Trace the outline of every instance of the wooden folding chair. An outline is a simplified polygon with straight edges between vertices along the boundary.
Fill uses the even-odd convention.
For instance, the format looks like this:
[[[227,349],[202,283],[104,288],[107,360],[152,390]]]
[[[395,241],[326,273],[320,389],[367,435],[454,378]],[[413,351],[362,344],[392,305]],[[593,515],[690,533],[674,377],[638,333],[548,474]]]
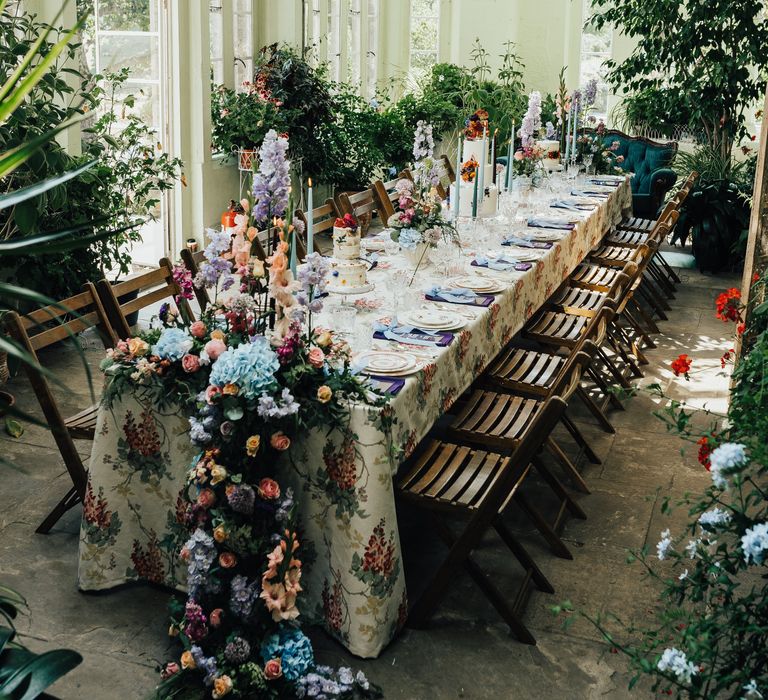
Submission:
[[[341,215],[335,201],[329,197],[322,206],[314,208],[311,213],[311,217],[313,222],[313,235],[317,235],[322,234],[328,231],[332,232],[335,220]],[[305,232],[304,236],[305,240],[308,220],[307,213],[300,209],[295,210],[295,216],[302,221],[305,227]]]
[[[158,268],[135,276],[117,284],[112,284],[104,279],[97,281],[96,288],[110,323],[119,338],[126,339],[132,336],[131,328],[126,320],[127,316],[164,299],[174,299],[183,318],[191,322],[194,316],[187,300],[180,296],[180,290],[172,275],[172,265],[167,258],[163,258]]]
[[[22,316],[15,312],[9,312],[4,319],[9,334],[40,364],[37,351],[90,328],[96,328],[105,347],[113,347],[117,341],[117,337],[109,322],[93,284],[87,282],[83,292],[58,303]],[[36,533],[47,534],[66,511],[84,499],[87,485],[87,470],[74,444],[75,439],[93,440],[99,403],[95,404],[69,417],[64,417],[57,404],[44,373],[34,366],[25,363],[24,367],[72,482],[72,487],[37,528]]]
[[[340,193],[337,197],[337,206],[342,216],[345,214],[351,214],[355,219],[359,221],[361,216],[368,214],[372,216],[376,209],[377,203],[373,189],[369,189],[349,195],[345,192]]]
[[[513,536],[501,517],[512,503],[520,504],[520,488],[530,470],[530,466],[566,406],[562,399],[555,397],[545,402],[532,421],[524,439],[512,450],[501,453],[433,440],[398,483],[399,495],[432,514],[439,535],[450,551],[427,586],[410,610],[408,621],[412,627],[424,627],[434,614],[455,578],[458,569],[464,568],[509,626],[514,635],[524,643],[535,644],[536,640],[523,622],[521,616],[532,585],[545,592],[554,592],[553,587],[520,542]],[[525,576],[511,604],[474,560],[472,554],[489,528],[494,528],[524,569]],[[457,538],[444,521],[444,516],[454,514],[467,518],[467,524]]]
[[[398,182],[402,179],[412,179],[409,172],[402,172],[397,177],[385,182],[378,180],[373,183],[372,187],[376,201],[376,207],[382,221],[385,225],[391,216],[395,214],[394,202],[400,197],[395,189]]]

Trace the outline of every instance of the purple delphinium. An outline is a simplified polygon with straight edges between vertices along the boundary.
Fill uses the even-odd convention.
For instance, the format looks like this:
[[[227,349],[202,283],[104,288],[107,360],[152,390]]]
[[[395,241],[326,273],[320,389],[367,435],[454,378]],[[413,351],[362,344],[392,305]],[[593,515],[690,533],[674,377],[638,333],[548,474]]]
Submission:
[[[422,160],[428,158],[432,158],[434,149],[433,130],[432,125],[423,120],[418,120],[414,137],[413,153],[414,159],[417,163]]]
[[[190,651],[195,662],[196,668],[205,674],[204,681],[206,686],[212,686],[215,679],[218,673],[217,663],[215,657],[206,657],[202,649],[196,645],[192,645]]]
[[[189,598],[194,598],[200,587],[204,585],[209,570],[216,556],[216,550],[213,538],[203,530],[197,528],[184,545],[184,549],[187,553],[188,583]]]
[[[194,285],[199,288],[215,288],[221,282],[222,289],[226,290],[234,284],[234,278],[231,274],[231,262],[221,256],[230,250],[231,244],[230,233],[209,229],[207,233],[209,238],[209,243],[204,250],[205,261],[201,264],[200,269],[194,280]]]
[[[312,313],[319,313],[323,307],[323,301],[320,297],[325,291],[328,281],[328,275],[331,268],[327,258],[315,252],[306,256],[305,263],[298,267],[297,274],[301,287],[297,295],[297,301],[300,306],[305,307]]]
[[[290,164],[287,158],[288,140],[279,136],[275,130],[271,129],[266,134],[259,153],[259,170],[254,176],[252,191],[255,203],[253,211],[254,222],[259,228],[269,224],[272,217],[283,217],[289,200],[290,176],[289,170]]]
[[[528,108],[523,118],[520,132],[523,148],[529,148],[534,146],[536,138],[541,127],[541,94],[537,91],[532,91],[529,96]]]
[[[590,79],[587,83],[584,89],[584,99],[585,105],[589,106],[594,105],[596,99],[597,93],[597,79]]]
[[[274,397],[268,394],[262,394],[258,401],[257,410],[257,414],[263,418],[280,418],[295,414],[299,411],[300,405],[295,400],[288,388],[284,388],[280,398],[277,402]]]

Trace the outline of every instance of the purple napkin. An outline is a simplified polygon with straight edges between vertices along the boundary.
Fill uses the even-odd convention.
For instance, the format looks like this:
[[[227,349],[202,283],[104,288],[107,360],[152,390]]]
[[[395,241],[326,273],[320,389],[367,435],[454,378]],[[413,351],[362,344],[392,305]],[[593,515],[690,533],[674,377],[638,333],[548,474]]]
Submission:
[[[464,305],[474,306],[489,307],[495,300],[494,295],[489,295],[481,294],[475,296],[475,301]],[[461,303],[459,302],[450,302],[440,297],[428,294],[424,294],[427,300],[446,303]]]
[[[526,271],[532,268],[532,263],[526,262],[519,262],[514,265],[513,269],[517,271]],[[489,267],[486,265],[479,265],[475,259],[471,263],[472,266],[483,267]]]
[[[512,245],[523,248],[540,249],[549,249],[553,247],[554,242],[548,241],[535,241],[529,240],[515,236],[511,236],[502,241],[502,245],[508,246]]]
[[[397,395],[402,390],[405,385],[405,379],[403,378],[380,376],[375,376],[371,375],[369,378],[377,383],[376,388],[385,393],[392,395]]]
[[[527,227],[563,230],[572,230],[575,228],[575,224],[571,222],[566,222],[558,220],[554,220],[545,218],[530,218],[527,222]]]
[[[454,334],[449,332],[438,332],[433,334],[429,334],[419,330],[415,330],[406,334],[401,332],[396,333],[398,340],[406,344],[408,343],[409,339],[413,338],[414,340],[431,343],[438,347],[446,347],[454,340]],[[385,335],[383,331],[375,331],[372,337],[379,340],[393,340]]]

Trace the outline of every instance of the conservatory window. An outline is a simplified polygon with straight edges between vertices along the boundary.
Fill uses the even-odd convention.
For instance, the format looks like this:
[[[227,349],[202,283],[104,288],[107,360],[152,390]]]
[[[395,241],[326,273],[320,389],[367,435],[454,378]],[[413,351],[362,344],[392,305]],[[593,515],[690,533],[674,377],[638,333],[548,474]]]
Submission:
[[[224,84],[224,78],[223,33],[223,13],[222,0],[210,0],[209,9],[210,60],[211,60],[212,79],[215,84]]]
[[[245,82],[253,80],[253,60],[252,19],[252,5],[251,0],[234,0],[233,15],[234,55],[234,83],[237,88]]]
[[[585,22],[581,40],[580,85],[583,87],[589,81],[593,79],[597,80],[597,94],[594,109],[592,113],[597,119],[607,122],[609,87],[604,77],[605,71],[603,65],[605,61],[611,58],[612,50],[612,29],[608,25],[598,29],[588,21],[593,13],[590,1],[584,3]]]
[[[414,81],[418,81],[427,74],[438,60],[439,42],[439,23],[440,19],[439,0],[412,0],[411,7],[409,53],[410,57],[409,78]]]

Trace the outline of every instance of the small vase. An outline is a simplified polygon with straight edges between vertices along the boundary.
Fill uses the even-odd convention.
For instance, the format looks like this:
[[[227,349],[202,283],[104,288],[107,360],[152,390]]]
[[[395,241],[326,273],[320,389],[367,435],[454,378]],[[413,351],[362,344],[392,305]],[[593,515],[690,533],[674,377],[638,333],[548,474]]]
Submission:
[[[429,244],[425,243],[420,243],[412,249],[407,249],[403,248],[402,252],[408,262],[409,266],[414,269],[418,267],[423,267],[427,265],[429,261]]]
[[[513,190],[518,192],[522,194],[527,193],[531,190],[532,186],[532,176],[521,175],[519,176],[515,176],[513,180]]]

